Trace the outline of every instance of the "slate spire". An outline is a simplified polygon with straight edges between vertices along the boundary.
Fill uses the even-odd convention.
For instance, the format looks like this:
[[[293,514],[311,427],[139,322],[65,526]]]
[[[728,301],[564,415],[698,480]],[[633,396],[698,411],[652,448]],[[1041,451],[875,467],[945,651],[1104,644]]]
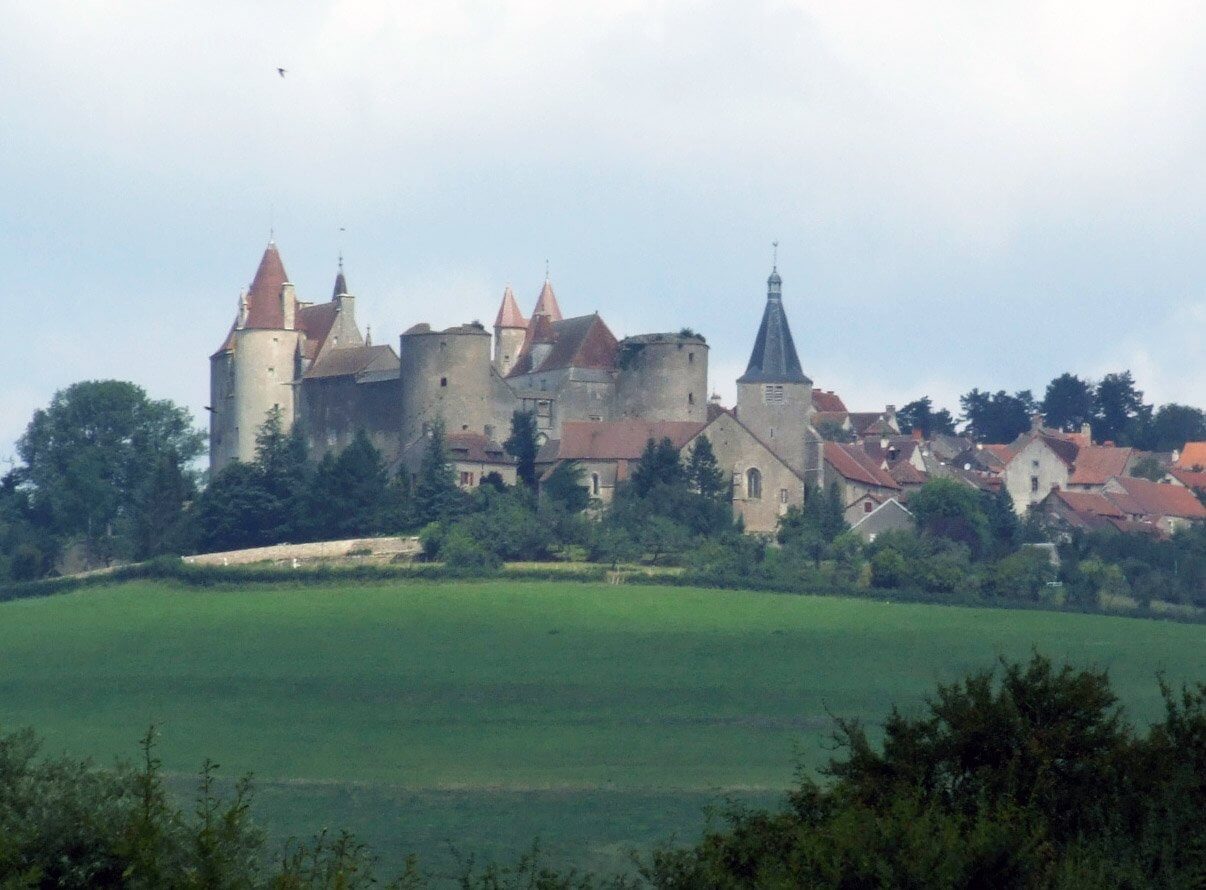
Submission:
[[[760,326],[746,371],[737,383],[790,383],[811,384],[811,380],[803,373],[782,303],[782,280],[775,265],[768,279],[767,300]]]
[[[339,253],[339,271],[335,275],[335,289],[334,293],[330,294],[330,298],[343,297],[351,292],[347,288],[347,280],[344,276],[344,253]]]

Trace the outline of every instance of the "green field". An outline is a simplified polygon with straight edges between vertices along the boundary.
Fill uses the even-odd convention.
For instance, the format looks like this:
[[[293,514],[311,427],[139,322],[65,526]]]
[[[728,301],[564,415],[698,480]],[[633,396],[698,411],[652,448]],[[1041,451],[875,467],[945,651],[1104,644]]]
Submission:
[[[137,739],[151,721],[160,725],[164,767],[184,778],[209,755],[230,775],[252,770],[262,783],[258,813],[278,838],[335,824],[355,828],[391,863],[412,849],[440,868],[449,862],[446,838],[464,853],[507,857],[539,834],[553,857],[596,867],[621,867],[626,849],[672,834],[690,840],[703,825],[703,807],[727,795],[768,802],[789,784],[797,756],[814,768],[823,761],[831,713],[879,721],[892,703],[914,708],[932,687],[1003,656],[1025,657],[1033,648],[1061,659],[1107,667],[1130,714],[1143,721],[1159,714],[1158,671],[1173,681],[1206,677],[1206,627],[1102,616],[979,609],[675,588],[504,582],[460,583],[399,582],[320,588],[187,589],[159,583],[139,583],[0,605],[0,723],[38,728],[51,750],[132,759]]]

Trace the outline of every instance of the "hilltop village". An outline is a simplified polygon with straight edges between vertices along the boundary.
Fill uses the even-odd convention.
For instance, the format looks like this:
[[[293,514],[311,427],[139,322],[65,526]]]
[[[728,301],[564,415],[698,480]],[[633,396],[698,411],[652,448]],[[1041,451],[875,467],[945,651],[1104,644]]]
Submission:
[[[1038,508],[1054,523],[1068,528],[1114,527],[1162,535],[1206,518],[1206,509],[1195,494],[1206,489],[1206,443],[1190,443],[1179,453],[1152,455],[1093,441],[1090,428],[1069,432],[1046,428],[1036,415],[1031,430],[1010,443],[984,444],[959,436],[902,429],[894,405],[871,411],[850,411],[838,393],[817,388],[802,368],[782,301],[782,277],[773,269],[745,373],[737,380],[737,403],[729,408],[709,394],[707,341],[690,329],[617,338],[599,314],[565,317],[548,278],[526,318],[510,287],[505,290],[491,331],[476,322],[439,330],[419,322],[401,334],[397,347],[372,343],[356,322],[356,304],[341,265],[329,301],[314,304],[300,299],[275,244],[269,242],[249,287],[240,294],[235,320],[211,361],[210,471],[254,458],[256,432],[271,409],[279,408],[285,427],[300,429],[313,456],[342,450],[363,431],[395,471],[414,473],[433,423],[443,422],[458,483],[471,490],[492,472],[513,484],[516,461],[502,447],[515,411],[530,411],[536,418],[541,446],[537,463],[545,474],[566,460],[582,464],[591,496],[606,505],[650,440],[668,439],[683,453],[705,435],[731,481],[733,511],[749,532],[770,533],[789,507],[802,505],[807,487],[838,488],[848,523],[868,541],[881,531],[911,526],[908,497],[932,478],[949,477],[981,490],[1008,490],[1019,515]],[[1143,458],[1156,459],[1163,475],[1157,482],[1130,474]]]

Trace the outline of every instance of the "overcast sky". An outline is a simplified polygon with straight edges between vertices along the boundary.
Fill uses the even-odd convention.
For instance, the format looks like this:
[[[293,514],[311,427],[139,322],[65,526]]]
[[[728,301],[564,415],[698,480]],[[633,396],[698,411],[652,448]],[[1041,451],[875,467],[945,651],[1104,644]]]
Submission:
[[[385,343],[414,323],[491,322],[508,281],[530,313],[548,263],[565,314],[600,311],[617,335],[694,327],[710,340],[712,385],[730,401],[756,332],[776,238],[786,306],[805,371],[857,411],[927,395],[953,410],[967,388],[1041,389],[1065,369],[1091,376],[1130,367],[1151,400],[1206,403],[1206,7],[1196,3],[738,2],[401,2],[0,2],[0,263],[6,338],[0,394],[0,458],[53,391],[79,379],[121,377],[188,406],[203,422],[210,354],[221,342],[272,229],[302,299],[327,299],[341,249],[361,320]]]

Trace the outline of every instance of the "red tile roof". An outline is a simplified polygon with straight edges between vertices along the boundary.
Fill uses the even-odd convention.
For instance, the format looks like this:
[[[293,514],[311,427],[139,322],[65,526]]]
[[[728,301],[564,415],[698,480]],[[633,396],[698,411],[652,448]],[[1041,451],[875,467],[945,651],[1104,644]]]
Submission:
[[[367,371],[381,372],[396,371],[399,367],[399,359],[390,345],[378,345],[376,346],[357,346],[330,350],[309,368],[303,377],[309,379],[359,375]]]
[[[900,460],[889,465],[888,472],[896,482],[902,485],[920,485],[925,483],[928,477],[914,466],[907,460]]]
[[[618,342],[603,320],[596,314],[551,322],[547,316],[535,316],[529,328],[529,337],[508,377],[514,377],[532,373],[574,368],[609,370],[615,367]],[[534,367],[531,354],[533,344],[551,342],[553,347],[538,367]]]
[[[1087,516],[1125,518],[1125,514],[1119,507],[1103,494],[1096,492],[1075,492],[1058,489],[1052,492],[1053,496],[1062,501],[1075,512]]]
[[[526,329],[528,324],[518,306],[511,287],[508,285],[505,289],[499,311],[495,321],[495,328],[517,328]]]
[[[1206,441],[1200,442],[1187,442],[1181,451],[1175,466],[1185,469],[1191,469],[1200,468],[1206,470]]]
[[[562,434],[554,454],[542,454],[541,460],[636,460],[640,458],[649,439],[659,441],[663,438],[669,438],[676,448],[681,448],[706,427],[704,423],[673,421],[648,421],[636,419],[603,422],[567,421],[562,425]]]
[[[1206,519],[1206,509],[1190,489],[1179,486],[1152,482],[1145,479],[1119,476],[1112,479],[1105,493],[1122,510],[1132,516],[1174,517],[1190,519]],[[1113,489],[1115,485],[1121,488],[1121,492]]]
[[[483,435],[469,432],[459,432],[446,434],[446,447],[451,460],[490,464],[511,465],[517,461],[508,454],[502,446]]]
[[[1074,469],[1068,481],[1072,485],[1103,485],[1110,477],[1123,475],[1133,454],[1133,449],[1091,445],[1086,447],[1081,447],[1075,457]]]
[[[889,488],[898,490],[900,486],[888,473],[877,466],[874,460],[860,446],[829,442],[825,442],[822,447],[824,460],[843,478],[866,485]]]
[[[848,413],[843,411],[838,412],[834,411],[816,411],[812,416],[810,421],[814,428],[818,428],[827,423],[831,423],[840,427],[844,427],[849,417]]]
[[[265,250],[247,294],[248,313],[245,328],[258,328],[283,329],[284,321],[280,300],[281,287],[289,281],[275,243],[270,242]]]
[[[1183,485],[1191,489],[1206,491],[1206,471],[1198,471],[1182,469],[1173,466],[1168,472]]]
[[[813,406],[817,412],[835,412],[848,413],[848,410],[840,397],[832,391],[826,391],[814,389],[812,393],[812,400]]]
[[[553,322],[561,321],[563,317],[557,301],[550,281],[546,278],[533,313],[533,318],[538,315],[547,315]]]
[[[313,360],[321,350],[338,314],[338,302],[333,301],[325,303],[302,307],[297,310],[295,318],[295,328],[304,333],[303,350],[306,358]]]

